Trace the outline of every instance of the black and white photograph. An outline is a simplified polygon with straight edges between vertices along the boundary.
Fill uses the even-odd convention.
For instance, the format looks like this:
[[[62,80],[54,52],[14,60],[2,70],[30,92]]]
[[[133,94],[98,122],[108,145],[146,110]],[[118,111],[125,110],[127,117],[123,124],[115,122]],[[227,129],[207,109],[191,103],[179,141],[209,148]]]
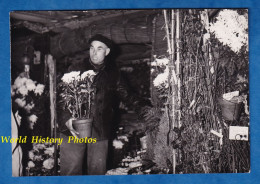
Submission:
[[[249,50],[248,9],[221,9],[129,9],[69,11],[10,11],[11,87],[11,129],[12,135],[1,140],[12,144],[12,176],[61,176],[84,175],[140,175],[163,174],[228,173],[250,173],[250,134],[249,111]]]

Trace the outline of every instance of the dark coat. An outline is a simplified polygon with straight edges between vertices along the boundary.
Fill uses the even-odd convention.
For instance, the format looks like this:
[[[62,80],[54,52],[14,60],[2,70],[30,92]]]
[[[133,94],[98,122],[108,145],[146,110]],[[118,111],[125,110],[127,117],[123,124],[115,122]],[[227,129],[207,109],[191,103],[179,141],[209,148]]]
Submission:
[[[114,137],[115,130],[117,126],[117,121],[119,100],[120,100],[127,104],[134,104],[135,107],[137,107],[137,112],[144,103],[138,98],[134,95],[129,93],[129,90],[127,86],[123,81],[115,65],[105,65],[98,69],[93,68],[93,66],[88,66],[88,70],[94,69],[98,74],[95,76],[93,84],[95,88],[94,102],[92,105],[92,109],[93,115],[92,113],[93,121],[92,138],[97,138],[97,140],[101,140],[110,139]],[[66,121],[70,118],[70,113],[62,111],[58,113],[58,121],[60,124],[60,131],[65,134],[70,135],[70,133],[67,129],[66,124],[65,126]]]

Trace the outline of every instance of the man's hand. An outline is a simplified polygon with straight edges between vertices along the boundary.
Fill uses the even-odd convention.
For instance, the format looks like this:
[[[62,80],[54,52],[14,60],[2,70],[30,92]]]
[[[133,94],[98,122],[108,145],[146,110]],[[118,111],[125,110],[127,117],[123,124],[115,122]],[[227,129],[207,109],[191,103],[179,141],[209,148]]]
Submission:
[[[76,120],[73,118],[71,118],[65,123],[67,127],[70,131],[73,136],[78,138],[77,134],[80,134],[73,128],[72,124],[72,120]]]

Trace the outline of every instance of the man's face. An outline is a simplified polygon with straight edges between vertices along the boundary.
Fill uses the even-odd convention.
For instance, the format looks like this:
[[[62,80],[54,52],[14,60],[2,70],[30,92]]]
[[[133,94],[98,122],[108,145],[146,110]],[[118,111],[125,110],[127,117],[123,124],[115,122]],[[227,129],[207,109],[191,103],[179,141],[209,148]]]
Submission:
[[[93,64],[100,65],[104,63],[104,61],[105,57],[109,54],[110,50],[105,44],[99,41],[94,41],[96,40],[92,41],[90,48],[90,57]]]

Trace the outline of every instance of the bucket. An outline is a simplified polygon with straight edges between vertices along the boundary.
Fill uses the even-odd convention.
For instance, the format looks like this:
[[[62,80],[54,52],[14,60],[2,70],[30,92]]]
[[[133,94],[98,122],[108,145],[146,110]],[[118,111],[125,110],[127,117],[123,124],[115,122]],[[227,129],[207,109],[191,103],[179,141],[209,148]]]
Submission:
[[[92,125],[93,119],[77,119],[72,121],[73,128],[79,133],[78,136],[80,138],[91,137],[92,129]]]
[[[221,107],[222,115],[222,117],[226,120],[230,121],[234,121],[234,120],[238,121],[240,116],[242,104],[242,102],[230,101],[226,100],[222,98],[221,97],[218,101]]]
[[[147,136],[144,136],[140,138],[140,142],[142,150],[143,149],[147,149]]]

